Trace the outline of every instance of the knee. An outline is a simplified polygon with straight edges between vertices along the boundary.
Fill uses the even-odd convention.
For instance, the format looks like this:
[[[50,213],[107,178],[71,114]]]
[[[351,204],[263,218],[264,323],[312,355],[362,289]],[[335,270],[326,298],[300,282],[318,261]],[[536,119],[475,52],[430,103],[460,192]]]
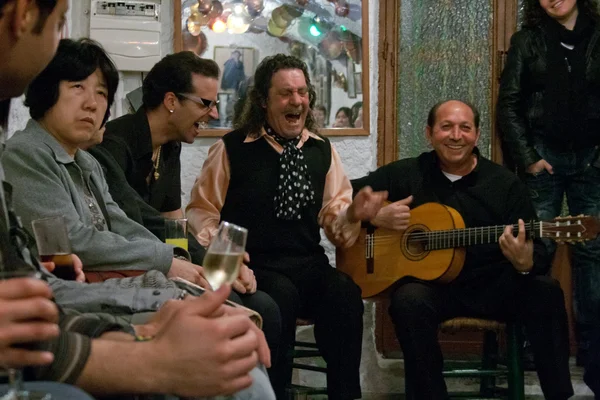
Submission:
[[[418,320],[430,314],[434,311],[429,300],[429,291],[422,283],[407,283],[397,288],[392,294],[389,309],[388,311],[392,319],[395,324],[404,323],[410,323]]]
[[[277,318],[275,319],[280,320],[280,309],[278,305],[272,297],[266,293],[261,291],[257,291],[253,294],[248,296],[248,300],[244,301],[244,303],[247,307],[252,309],[258,312],[264,317]]]
[[[261,364],[249,372],[253,379],[252,385],[247,389],[237,394],[235,398],[253,400],[253,399],[276,400],[276,396],[270,383],[269,378],[265,369]]]
[[[535,293],[532,298],[538,299],[542,305],[549,310],[558,312],[559,311],[565,311],[564,295],[563,291],[558,281],[548,276],[537,276],[532,279],[531,287],[528,290]]]
[[[341,272],[335,274],[333,279],[331,279],[328,288],[328,296],[339,308],[341,312],[356,313],[362,315],[364,308],[360,287],[347,275]]]

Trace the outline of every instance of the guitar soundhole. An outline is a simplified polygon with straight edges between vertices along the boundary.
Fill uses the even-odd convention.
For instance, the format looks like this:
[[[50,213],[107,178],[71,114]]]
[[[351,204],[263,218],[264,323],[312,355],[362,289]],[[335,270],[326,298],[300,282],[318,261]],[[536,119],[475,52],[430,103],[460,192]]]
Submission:
[[[402,250],[406,258],[415,261],[422,259],[428,254],[428,250],[425,247],[426,242],[422,234],[426,232],[426,230],[420,229],[414,225],[413,228],[406,232],[403,237]]]

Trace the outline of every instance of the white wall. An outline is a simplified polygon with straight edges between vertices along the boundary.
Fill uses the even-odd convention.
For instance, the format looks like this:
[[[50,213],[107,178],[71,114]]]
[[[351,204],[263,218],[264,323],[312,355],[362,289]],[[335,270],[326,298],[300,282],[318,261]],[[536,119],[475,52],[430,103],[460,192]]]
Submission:
[[[377,95],[378,67],[377,63],[378,39],[378,0],[369,0],[369,30],[370,48],[369,61],[371,110],[370,117],[371,135],[367,137],[333,137],[331,140],[340,155],[349,178],[356,178],[364,175],[376,167],[377,134],[376,130],[377,110],[375,106],[377,102]],[[181,178],[183,204],[187,204],[192,186],[197,175],[200,171],[207,154],[209,147],[218,139],[206,138],[199,138],[192,145],[183,145]],[[89,1],[72,0],[68,18],[71,38],[75,38],[89,36]],[[172,13],[172,0],[162,0],[162,22],[161,48],[164,55],[172,51],[173,36]],[[124,93],[141,86],[141,73],[126,72],[121,74],[121,82],[118,90],[114,109],[112,115],[118,116],[123,113],[123,107]],[[9,136],[16,131],[24,127],[29,117],[27,109],[22,105],[21,99],[15,99],[13,103],[9,120]],[[328,249],[328,254],[332,256],[332,245],[324,243]]]

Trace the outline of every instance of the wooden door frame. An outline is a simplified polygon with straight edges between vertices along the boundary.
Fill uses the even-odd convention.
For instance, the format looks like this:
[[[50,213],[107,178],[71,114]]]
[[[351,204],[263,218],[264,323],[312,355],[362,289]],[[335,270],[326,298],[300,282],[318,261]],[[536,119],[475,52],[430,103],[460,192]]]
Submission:
[[[377,166],[387,164],[398,159],[398,114],[397,109],[399,101],[398,96],[398,86],[399,60],[401,56],[398,51],[400,47],[400,7],[397,0],[379,0],[379,49],[378,54],[379,76],[378,86],[377,149]],[[502,163],[502,154],[495,124],[496,105],[499,85],[499,80],[505,58],[506,53],[510,44],[510,38],[516,29],[518,0],[493,0],[493,7],[496,16],[493,20],[492,50],[491,99],[492,112],[491,137],[491,159],[497,162]]]

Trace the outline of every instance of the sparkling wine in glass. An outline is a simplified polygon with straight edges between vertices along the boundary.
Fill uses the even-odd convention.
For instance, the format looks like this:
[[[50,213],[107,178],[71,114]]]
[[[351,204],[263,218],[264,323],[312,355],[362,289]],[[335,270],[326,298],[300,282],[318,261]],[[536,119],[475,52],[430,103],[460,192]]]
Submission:
[[[32,391],[25,388],[23,381],[22,370],[15,368],[8,368],[9,388],[8,392],[0,395],[0,400],[52,400],[52,396],[48,393],[37,391]],[[32,267],[32,269],[12,270],[4,270],[0,271],[0,280],[8,280],[20,278],[24,278],[41,279],[41,273]],[[35,343],[25,343],[14,347],[30,349],[35,349]]]
[[[239,272],[243,259],[248,231],[244,228],[228,222],[223,221],[220,225],[217,233],[212,240],[203,261],[204,275],[211,286],[216,291],[222,284],[227,283],[231,284],[238,278]]]

